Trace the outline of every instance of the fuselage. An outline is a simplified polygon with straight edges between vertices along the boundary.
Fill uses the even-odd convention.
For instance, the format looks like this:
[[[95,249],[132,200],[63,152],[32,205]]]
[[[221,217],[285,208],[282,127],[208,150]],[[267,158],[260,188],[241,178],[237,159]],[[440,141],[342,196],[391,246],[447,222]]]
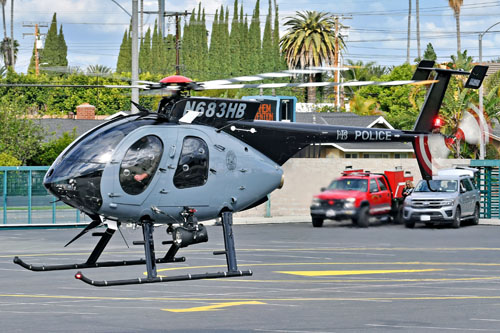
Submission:
[[[158,223],[173,223],[182,221],[179,214],[186,206],[196,208],[198,220],[214,219],[224,210],[239,211],[262,199],[281,184],[283,172],[280,166],[252,147],[224,132],[209,126],[163,122],[156,114],[147,117],[131,116],[109,122],[82,135],[58,157],[45,176],[44,184],[50,192],[67,204],[91,215],[99,215],[122,222],[136,222],[146,216]]]

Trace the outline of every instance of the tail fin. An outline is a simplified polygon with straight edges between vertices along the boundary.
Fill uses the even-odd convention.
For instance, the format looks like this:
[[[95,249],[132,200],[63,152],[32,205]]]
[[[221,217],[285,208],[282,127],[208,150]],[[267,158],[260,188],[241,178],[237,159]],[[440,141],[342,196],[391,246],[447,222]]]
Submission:
[[[414,131],[429,132],[433,129],[433,122],[438,114],[447,88],[451,77],[451,75],[469,75],[469,78],[465,86],[467,88],[478,89],[481,85],[489,66],[484,66],[478,65],[473,68],[472,72],[469,72],[436,68],[420,68],[420,63],[417,71],[431,70],[436,72],[436,82],[432,84],[428,92],[425,100],[414,128]]]
[[[430,134],[434,126],[434,121],[438,114],[447,88],[452,75],[470,75],[464,88],[478,89],[481,85],[486,74],[488,66],[476,65],[471,72],[453,70],[428,67],[430,63],[422,61],[419,65],[414,75],[419,77],[419,79],[427,79],[432,71],[436,72],[435,80],[438,81],[431,85],[413,130],[422,134],[416,134],[413,144],[416,156],[423,179],[430,180],[440,167],[439,159],[446,159],[449,152],[449,140],[440,134]]]

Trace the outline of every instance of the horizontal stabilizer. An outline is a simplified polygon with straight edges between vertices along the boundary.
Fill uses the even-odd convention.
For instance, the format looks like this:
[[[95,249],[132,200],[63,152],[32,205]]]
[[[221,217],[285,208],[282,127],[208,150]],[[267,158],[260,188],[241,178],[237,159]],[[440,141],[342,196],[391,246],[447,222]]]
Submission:
[[[466,88],[477,89],[480,87],[486,75],[488,68],[488,66],[476,65],[473,69],[465,85]]]

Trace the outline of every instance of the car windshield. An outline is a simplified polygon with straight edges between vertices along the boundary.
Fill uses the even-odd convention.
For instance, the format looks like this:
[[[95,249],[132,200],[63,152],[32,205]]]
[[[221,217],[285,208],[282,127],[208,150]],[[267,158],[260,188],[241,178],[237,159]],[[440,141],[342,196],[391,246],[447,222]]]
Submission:
[[[368,181],[365,179],[339,179],[333,181],[328,188],[328,190],[344,190],[365,191],[366,193],[368,186]]]
[[[428,185],[427,181],[423,180],[421,180],[417,185],[414,191],[417,192],[456,192],[458,187],[458,182],[455,180],[430,180]],[[429,187],[430,184],[430,189]]]

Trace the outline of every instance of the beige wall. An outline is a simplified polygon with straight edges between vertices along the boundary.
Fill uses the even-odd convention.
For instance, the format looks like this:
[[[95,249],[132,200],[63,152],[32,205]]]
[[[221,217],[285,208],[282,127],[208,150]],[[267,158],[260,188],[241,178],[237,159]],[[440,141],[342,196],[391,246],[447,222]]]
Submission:
[[[271,195],[271,216],[309,215],[309,206],[312,199],[313,195],[320,192],[320,188],[328,185],[334,178],[339,177],[342,171],[349,165],[356,169],[362,169],[374,172],[382,172],[386,170],[393,170],[400,165],[404,171],[410,171],[416,181],[421,179],[420,173],[416,159],[351,159],[329,158],[296,158],[288,160],[283,167],[285,176],[285,182],[283,188],[279,190],[275,190]],[[237,216],[265,216],[266,212],[266,203],[247,211],[238,213]],[[461,159],[449,159],[444,162],[442,167],[452,167],[455,165],[469,165],[471,160]]]

